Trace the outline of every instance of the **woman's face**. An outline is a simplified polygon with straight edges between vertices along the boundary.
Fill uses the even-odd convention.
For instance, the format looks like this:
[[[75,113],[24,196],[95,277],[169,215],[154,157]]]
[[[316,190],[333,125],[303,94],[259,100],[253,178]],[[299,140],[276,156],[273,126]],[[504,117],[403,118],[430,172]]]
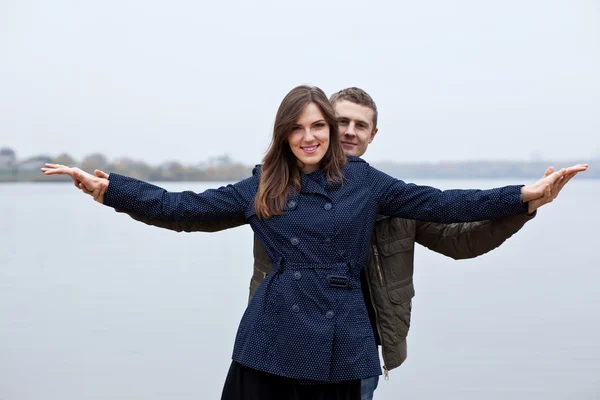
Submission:
[[[318,106],[313,103],[309,103],[304,109],[298,118],[288,137],[289,145],[298,162],[299,166],[304,173],[310,173],[319,169],[320,164],[326,153],[329,147],[330,131],[329,126]]]

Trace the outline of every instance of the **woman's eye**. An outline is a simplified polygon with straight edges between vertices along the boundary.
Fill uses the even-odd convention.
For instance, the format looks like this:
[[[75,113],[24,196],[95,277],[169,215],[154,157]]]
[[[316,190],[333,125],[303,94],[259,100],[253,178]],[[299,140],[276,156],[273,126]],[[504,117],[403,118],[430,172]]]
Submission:
[[[325,127],[325,124],[323,123],[319,123],[315,125],[317,128],[321,128]]]

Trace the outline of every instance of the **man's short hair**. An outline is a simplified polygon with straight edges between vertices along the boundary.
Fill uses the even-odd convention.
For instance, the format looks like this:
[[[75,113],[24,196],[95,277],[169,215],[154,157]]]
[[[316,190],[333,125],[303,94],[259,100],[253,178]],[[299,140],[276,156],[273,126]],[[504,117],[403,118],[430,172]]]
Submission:
[[[351,87],[339,91],[330,96],[330,101],[334,106],[336,102],[346,100],[358,105],[364,106],[372,110],[373,110],[373,130],[376,129],[377,125],[378,114],[377,107],[374,101],[370,95],[363,90],[359,88],[355,87]]]

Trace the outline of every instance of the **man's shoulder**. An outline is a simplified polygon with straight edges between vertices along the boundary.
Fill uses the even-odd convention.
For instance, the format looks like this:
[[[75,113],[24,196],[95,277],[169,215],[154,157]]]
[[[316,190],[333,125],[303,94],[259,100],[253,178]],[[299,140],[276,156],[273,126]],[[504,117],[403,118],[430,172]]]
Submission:
[[[347,177],[352,176],[360,176],[364,178],[369,175],[369,171],[371,168],[367,162],[363,159],[359,157],[346,155],[347,162],[343,167],[343,172]]]
[[[361,168],[368,167],[369,165],[364,159],[360,158],[361,157],[346,155],[347,162],[346,166],[350,168]]]
[[[346,157],[348,162],[351,163],[363,163],[368,164],[365,160],[360,157],[356,156],[347,155]]]

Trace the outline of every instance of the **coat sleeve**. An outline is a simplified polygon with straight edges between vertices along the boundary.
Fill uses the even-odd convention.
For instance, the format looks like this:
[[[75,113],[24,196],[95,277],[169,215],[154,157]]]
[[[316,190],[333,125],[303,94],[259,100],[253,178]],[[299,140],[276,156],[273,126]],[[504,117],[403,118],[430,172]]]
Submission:
[[[373,168],[369,167],[371,172],[368,174],[372,192],[378,203],[378,213],[382,215],[393,216],[424,221],[446,223],[469,222],[500,219],[515,215],[527,213],[527,204],[521,201],[521,185],[508,186],[486,190],[447,190],[443,191],[432,187],[408,184]]]
[[[534,218],[535,214],[529,215],[519,215],[505,218],[500,220],[465,223],[443,224],[438,223],[417,221],[416,226],[416,242],[436,252],[452,258],[456,260],[473,258],[484,254],[498,247],[519,230],[529,221]]]
[[[145,223],[147,225],[174,231],[177,232],[216,232],[237,227],[246,224],[245,218],[243,216],[235,217],[231,219],[215,221],[216,220],[188,221],[181,221],[177,222],[171,221],[160,221],[142,217],[132,213],[124,213],[134,220]],[[120,209],[115,211],[123,213]]]
[[[169,221],[173,222],[192,221],[216,221],[243,217],[245,218],[251,209],[258,185],[258,181],[255,176],[246,179],[237,183],[216,189],[210,189],[200,193],[195,193],[191,191],[177,192],[169,192],[162,188],[136,179],[112,173],[109,177],[109,185],[104,197],[104,204],[124,212],[134,214],[140,218],[156,221]]]

